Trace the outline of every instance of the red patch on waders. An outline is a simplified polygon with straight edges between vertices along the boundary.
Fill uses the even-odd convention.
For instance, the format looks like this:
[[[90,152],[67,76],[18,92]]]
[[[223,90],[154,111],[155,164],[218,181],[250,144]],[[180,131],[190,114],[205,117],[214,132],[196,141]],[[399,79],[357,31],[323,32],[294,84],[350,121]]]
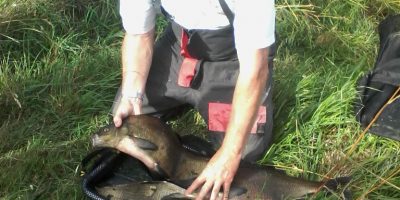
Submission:
[[[178,85],[184,87],[190,87],[190,84],[195,74],[195,67],[198,61],[198,60],[191,56],[187,49],[188,39],[188,34],[183,30],[182,29],[181,46],[181,54],[184,58],[180,67],[180,69],[178,79]]]
[[[208,105],[208,129],[211,131],[225,132],[227,128],[229,122],[232,106],[231,104],[219,103],[214,103],[210,102]],[[264,106],[260,106],[255,123],[252,127],[251,132],[253,134],[257,133],[257,125],[260,124],[265,124],[266,122],[266,107]]]

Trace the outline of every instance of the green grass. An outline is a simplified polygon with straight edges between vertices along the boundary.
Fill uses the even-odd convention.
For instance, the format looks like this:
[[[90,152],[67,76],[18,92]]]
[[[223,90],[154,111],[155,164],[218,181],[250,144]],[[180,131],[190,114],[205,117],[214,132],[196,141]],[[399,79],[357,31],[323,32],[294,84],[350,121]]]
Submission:
[[[84,199],[80,186],[80,161],[90,151],[89,136],[101,126],[110,122],[110,110],[115,93],[120,82],[120,46],[123,33],[116,2],[109,0],[84,1],[61,0],[16,0],[0,0],[0,199]],[[352,175],[353,179],[350,185],[354,197],[368,199],[400,199],[400,175],[394,174],[400,170],[400,143],[368,134],[361,141],[353,153],[346,155],[362,131],[354,118],[352,104],[357,99],[355,85],[359,77],[373,66],[378,49],[377,25],[387,14],[400,13],[400,0],[359,0],[333,1],[313,0],[306,1],[292,0],[277,1],[277,29],[279,45],[275,64],[274,81],[274,122],[275,142],[262,161],[285,169],[289,174],[315,180],[321,180],[336,164],[340,164],[331,176]],[[182,133],[205,132],[205,124],[193,110],[170,124]],[[166,23],[159,19],[159,24]],[[337,195],[330,198],[337,199]]]

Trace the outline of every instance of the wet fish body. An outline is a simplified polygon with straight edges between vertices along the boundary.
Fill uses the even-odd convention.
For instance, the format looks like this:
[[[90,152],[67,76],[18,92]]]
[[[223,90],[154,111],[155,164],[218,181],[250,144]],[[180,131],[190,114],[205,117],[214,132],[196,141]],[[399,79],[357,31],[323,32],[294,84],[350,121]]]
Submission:
[[[98,147],[110,147],[115,148],[136,158],[143,162],[153,174],[159,175],[184,188],[188,187],[191,183],[202,171],[208,162],[209,158],[194,153],[184,148],[180,142],[178,136],[168,127],[157,118],[142,115],[140,116],[132,116],[126,119],[121,128],[115,128],[112,124],[101,129],[98,133],[93,136],[93,146]],[[241,163],[231,187],[230,195],[230,199],[290,199],[303,197],[308,194],[314,193],[320,190],[320,188],[330,186],[333,191],[338,184],[346,184],[350,179],[343,178],[338,181],[334,179],[328,181],[327,183],[311,181],[289,176],[281,171],[269,167],[265,167],[246,163]]]
[[[116,185],[110,186],[100,187],[96,188],[100,195],[102,195],[110,200],[162,200],[173,199],[174,196],[182,196],[182,199],[194,199],[189,197],[184,197],[183,194],[185,189],[169,182],[163,181],[147,181],[143,182],[134,182],[127,184]]]

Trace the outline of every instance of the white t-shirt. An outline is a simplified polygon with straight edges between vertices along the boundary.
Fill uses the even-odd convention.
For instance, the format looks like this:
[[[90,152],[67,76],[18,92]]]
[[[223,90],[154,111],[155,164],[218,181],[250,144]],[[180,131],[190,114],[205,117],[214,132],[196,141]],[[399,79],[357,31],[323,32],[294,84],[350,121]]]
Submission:
[[[223,28],[230,24],[222,9],[218,0],[126,0],[120,0],[120,13],[125,31],[131,34],[142,34],[154,28],[156,15],[160,9],[160,2],[163,7],[173,18],[175,22],[187,29],[208,29],[213,30]],[[257,49],[267,47],[275,42],[275,5],[274,0],[225,0],[228,6],[234,12],[235,16],[233,26],[234,26],[235,44],[237,48],[246,49]]]

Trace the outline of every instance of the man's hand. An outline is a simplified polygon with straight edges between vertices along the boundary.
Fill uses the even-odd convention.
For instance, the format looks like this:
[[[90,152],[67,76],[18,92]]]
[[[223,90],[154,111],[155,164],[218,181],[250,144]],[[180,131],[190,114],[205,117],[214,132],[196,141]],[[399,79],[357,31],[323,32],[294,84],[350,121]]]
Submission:
[[[131,115],[138,115],[142,113],[142,100],[138,98],[128,98],[122,97],[114,115],[113,119],[115,127],[120,127],[122,124],[122,120],[127,117]]]
[[[200,200],[207,196],[211,190],[211,200],[220,199],[220,197],[218,197],[221,187],[223,188],[223,199],[228,199],[229,192],[231,184],[233,180],[241,160],[241,154],[230,150],[230,148],[226,148],[222,146],[215,154],[208,163],[204,170],[200,175],[191,185],[187,190],[185,194],[188,195],[197,189],[201,187],[200,191],[195,200]]]

